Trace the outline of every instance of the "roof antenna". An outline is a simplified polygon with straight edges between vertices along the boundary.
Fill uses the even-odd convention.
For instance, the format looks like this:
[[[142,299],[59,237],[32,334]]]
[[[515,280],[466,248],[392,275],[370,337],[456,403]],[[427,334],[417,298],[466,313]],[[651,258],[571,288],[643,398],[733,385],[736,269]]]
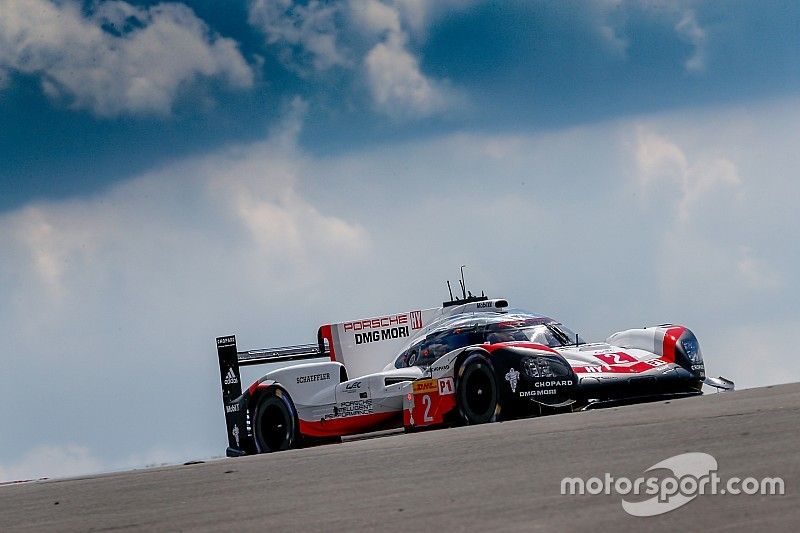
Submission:
[[[465,288],[464,273],[464,269],[467,265],[461,265],[460,269],[461,275],[461,279],[460,281],[462,290],[462,294],[465,300],[466,299],[467,299],[466,289]]]
[[[447,284],[450,297],[450,301],[453,301],[453,296],[451,287],[450,282],[451,281],[447,280]]]

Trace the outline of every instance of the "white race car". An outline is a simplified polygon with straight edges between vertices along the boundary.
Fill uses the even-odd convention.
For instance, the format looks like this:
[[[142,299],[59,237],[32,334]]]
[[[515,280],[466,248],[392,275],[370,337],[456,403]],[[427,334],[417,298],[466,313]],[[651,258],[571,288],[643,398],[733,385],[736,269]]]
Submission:
[[[227,455],[234,456],[283,450],[311,443],[340,440],[342,436],[403,427],[408,430],[459,424],[475,424],[506,419],[697,395],[701,395],[703,383],[724,390],[733,389],[733,382],[722,378],[707,378],[698,341],[689,329],[672,324],[617,332],[603,342],[589,343],[557,321],[542,315],[508,308],[507,300],[472,296],[443,303],[440,307],[320,326],[317,344],[238,352],[234,335],[216,338],[228,435]],[[277,362],[291,362],[321,358],[325,361],[292,364],[270,372],[242,391],[239,366]]]

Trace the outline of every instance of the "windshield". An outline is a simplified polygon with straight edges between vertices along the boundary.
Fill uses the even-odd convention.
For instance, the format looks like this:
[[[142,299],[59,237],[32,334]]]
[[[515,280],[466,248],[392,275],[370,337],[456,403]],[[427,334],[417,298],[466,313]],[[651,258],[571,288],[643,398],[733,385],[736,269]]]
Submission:
[[[533,321],[524,321],[517,324],[500,323],[487,326],[485,340],[491,344],[503,342],[524,341],[545,345],[551,347],[559,347],[586,343],[580,336],[562,324],[554,322],[533,324],[527,323]]]

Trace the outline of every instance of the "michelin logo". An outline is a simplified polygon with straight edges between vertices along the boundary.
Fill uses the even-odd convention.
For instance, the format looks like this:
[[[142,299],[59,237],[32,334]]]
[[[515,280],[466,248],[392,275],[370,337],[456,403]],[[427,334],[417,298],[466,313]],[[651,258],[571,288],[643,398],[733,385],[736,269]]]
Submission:
[[[505,379],[509,382],[512,392],[516,392],[517,384],[519,379],[520,373],[512,367],[506,375],[505,374]]]

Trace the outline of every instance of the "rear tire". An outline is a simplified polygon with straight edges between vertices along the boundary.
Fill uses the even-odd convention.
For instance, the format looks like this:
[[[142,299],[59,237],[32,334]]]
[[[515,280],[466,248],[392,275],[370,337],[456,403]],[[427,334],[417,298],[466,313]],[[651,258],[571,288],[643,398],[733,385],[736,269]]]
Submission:
[[[298,439],[297,422],[293,406],[283,391],[269,393],[261,398],[256,407],[253,420],[253,430],[257,451],[263,453],[286,450],[294,447]]]
[[[498,409],[498,403],[499,393],[492,365],[483,355],[476,354],[467,358],[460,368],[456,385],[456,389],[458,410],[462,421],[469,425],[486,423],[494,420]]]

